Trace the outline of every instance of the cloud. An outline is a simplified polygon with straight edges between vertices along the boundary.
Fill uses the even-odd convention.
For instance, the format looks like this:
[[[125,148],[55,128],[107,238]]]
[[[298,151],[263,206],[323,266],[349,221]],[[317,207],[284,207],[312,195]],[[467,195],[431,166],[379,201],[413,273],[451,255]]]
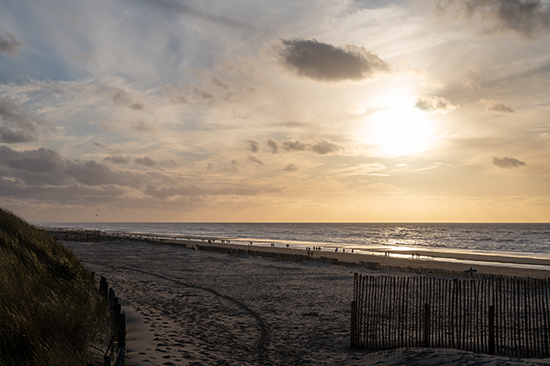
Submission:
[[[445,13],[451,10],[472,19],[478,18],[485,28],[484,33],[492,34],[507,31],[512,31],[528,38],[535,38],[546,32],[550,29],[550,9],[548,5],[538,0],[447,0],[444,5],[442,0],[439,0],[436,8],[438,12]]]
[[[504,157],[503,158],[493,157],[492,161],[494,165],[500,168],[504,168],[509,169],[522,167],[527,165],[525,162],[518,160],[514,158]]]
[[[18,47],[20,47],[24,45],[12,34],[8,32],[3,33],[0,33],[0,51],[3,52],[7,53],[11,55],[16,55],[18,52]]]
[[[291,70],[302,76],[321,81],[328,81],[326,82],[349,80],[360,80],[373,76],[374,73],[389,71],[389,67],[386,62],[381,59],[375,54],[362,47],[351,45],[346,45],[341,47],[337,47],[330,44],[320,42],[314,39],[281,39],[277,47],[277,52],[281,63]]]
[[[259,151],[261,143],[256,140],[247,140],[248,148],[251,151],[255,153]]]
[[[206,188],[193,185],[177,187],[160,188],[156,188],[152,185],[148,185],[144,192],[145,194],[159,198],[164,198],[178,196],[193,196],[216,195],[234,195],[245,196],[256,195],[260,193],[261,189],[256,187],[239,184],[240,185],[232,185],[216,188]]]
[[[240,29],[250,31],[257,31],[257,29],[250,24],[242,21],[224,16],[217,15],[213,13],[203,11],[198,7],[194,7],[187,3],[183,2],[167,0],[141,0],[156,7],[160,7],[165,9],[172,13],[178,13],[193,17],[203,21],[209,22],[212,24],[226,26],[232,28]]]
[[[290,151],[302,151],[306,150],[308,146],[305,144],[299,141],[283,141],[283,146],[285,150]]]
[[[507,106],[502,103],[493,100],[489,100],[481,99],[477,102],[485,105],[487,111],[498,113],[514,113],[515,110],[512,108]]]
[[[134,158],[134,160],[136,164],[148,167],[156,167],[157,165],[157,163],[150,158],[145,156],[144,157]]]
[[[114,93],[112,97],[114,104],[118,105],[122,105],[134,110],[144,110],[145,106],[143,102],[139,101],[134,101],[131,97],[125,90],[121,88],[117,88]]]
[[[446,99],[441,97],[434,96],[432,97],[419,97],[416,102],[415,107],[425,112],[430,113],[446,113],[454,110],[459,106],[453,105],[450,101]]]
[[[321,138],[313,143],[310,148],[313,151],[319,154],[326,154],[336,152],[344,149],[343,147],[339,145]]]
[[[279,150],[279,145],[277,141],[271,138],[268,138],[266,142],[266,143],[269,147],[271,150],[273,154],[277,154]]]
[[[291,163],[292,164],[288,164],[283,170],[283,171],[288,172],[294,172],[298,170],[297,166],[296,165]]]
[[[288,140],[282,142],[283,148],[287,151],[305,151],[307,150],[312,151],[318,154],[326,154],[345,150],[343,146],[337,144],[322,138],[320,138],[315,141],[311,143],[305,143],[297,140],[293,141]]]
[[[131,158],[124,156],[112,156],[104,159],[105,160],[114,164],[128,164],[131,160]]]
[[[59,186],[76,183],[90,186],[115,185],[136,187],[139,183],[140,177],[132,173],[126,172],[115,172],[107,166],[94,160],[84,161],[73,159],[64,159],[57,151],[41,148],[34,150],[17,151],[5,146],[0,146],[0,176],[21,182],[30,186]]]
[[[155,132],[156,130],[155,126],[143,121],[135,121],[131,123],[131,126],[134,130],[142,132]]]
[[[256,156],[250,155],[248,156],[248,160],[252,162],[260,165],[264,165],[264,163],[260,160],[255,157]]]
[[[41,133],[46,133],[53,130],[49,123],[40,118],[30,114],[20,106],[11,98],[2,98],[0,101],[0,142],[7,143],[16,143],[36,141]]]

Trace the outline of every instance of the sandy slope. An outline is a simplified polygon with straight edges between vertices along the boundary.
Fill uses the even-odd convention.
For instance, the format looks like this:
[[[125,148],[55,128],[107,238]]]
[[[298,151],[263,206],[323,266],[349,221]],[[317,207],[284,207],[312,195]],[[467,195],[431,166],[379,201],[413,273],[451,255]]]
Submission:
[[[98,274],[106,277],[120,298],[128,318],[128,346],[130,365],[405,365],[517,365],[550,364],[544,360],[515,360],[452,350],[418,349],[401,349],[373,353],[349,350],[349,317],[353,286],[353,272],[370,272],[363,268],[348,268],[316,262],[299,263],[246,256],[238,256],[122,240],[113,240],[101,243],[64,243],[88,266]]]

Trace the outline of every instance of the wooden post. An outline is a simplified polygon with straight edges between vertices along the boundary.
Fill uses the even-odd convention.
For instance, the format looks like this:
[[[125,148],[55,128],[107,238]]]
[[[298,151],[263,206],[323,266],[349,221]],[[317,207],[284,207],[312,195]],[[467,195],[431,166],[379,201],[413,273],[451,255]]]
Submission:
[[[495,316],[494,305],[490,305],[489,308],[489,317],[488,321],[489,329],[489,353],[490,355],[494,355],[495,351],[495,331],[494,327],[495,323]]]
[[[113,310],[113,315],[115,324],[118,325],[120,320],[121,310],[121,306],[118,302],[118,298],[115,298]]]
[[[105,278],[106,277],[101,276],[100,281],[100,293],[104,295],[103,296],[107,297],[107,293],[108,291],[107,286],[108,288],[107,282]]]
[[[429,303],[425,303],[424,308],[424,320],[425,318],[424,325],[424,347],[429,349],[430,345],[430,305]]]
[[[351,322],[350,347],[353,348],[357,347],[357,334],[358,330],[357,325],[357,302],[352,300],[351,305]]]

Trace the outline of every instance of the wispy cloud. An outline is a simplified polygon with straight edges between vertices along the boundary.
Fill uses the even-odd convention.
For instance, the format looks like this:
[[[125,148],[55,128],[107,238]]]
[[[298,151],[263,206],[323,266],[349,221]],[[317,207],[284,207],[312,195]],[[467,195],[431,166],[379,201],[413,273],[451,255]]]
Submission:
[[[11,98],[2,98],[0,101],[0,142],[7,143],[16,143],[37,141],[42,134],[52,132],[52,127],[48,122],[41,118],[30,114]]]
[[[550,8],[547,3],[537,0],[455,0],[450,0],[444,1],[438,0],[437,7],[437,11],[441,13],[457,13],[465,16],[481,25],[483,32],[487,34],[492,34],[507,31],[512,31],[528,38],[535,38],[550,31]]]
[[[249,155],[248,158],[249,161],[256,164],[263,165],[265,164],[260,160],[254,156],[253,155]]]
[[[495,101],[493,100],[489,100],[481,99],[477,102],[484,105],[485,105],[486,110],[490,112],[499,113],[509,114],[510,113],[514,113],[514,109],[500,102]]]

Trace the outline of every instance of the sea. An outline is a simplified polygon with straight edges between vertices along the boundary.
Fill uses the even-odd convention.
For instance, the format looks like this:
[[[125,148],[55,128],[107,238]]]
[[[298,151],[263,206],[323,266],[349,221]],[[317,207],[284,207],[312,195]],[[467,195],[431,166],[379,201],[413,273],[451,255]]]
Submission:
[[[550,223],[118,223],[97,222],[93,223],[34,223],[43,227],[77,228],[107,231],[119,231],[167,235],[194,236],[231,239],[232,243],[253,243],[260,246],[265,245],[287,246],[295,248],[317,247],[323,250],[334,250],[338,249],[360,253],[375,250],[405,250],[423,249],[505,255],[512,256],[526,256],[536,258],[550,258]]]

